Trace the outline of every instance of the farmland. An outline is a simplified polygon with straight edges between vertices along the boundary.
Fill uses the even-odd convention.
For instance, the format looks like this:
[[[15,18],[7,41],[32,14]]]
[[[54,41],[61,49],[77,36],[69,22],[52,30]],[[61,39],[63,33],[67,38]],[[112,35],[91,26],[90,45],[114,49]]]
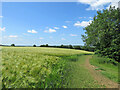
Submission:
[[[61,60],[64,59],[61,57],[67,57],[72,55],[89,54],[91,53],[84,51],[73,50],[65,49],[57,49],[33,47],[26,47],[28,48],[20,47],[4,47],[6,48],[2,48],[2,64],[3,66],[2,71],[2,75],[3,87],[10,88],[18,88],[23,87],[21,88],[32,87],[44,88],[51,87],[65,87],[63,83],[64,83],[64,78],[62,78],[64,75],[65,71],[64,69],[66,65],[66,61],[65,60]]]
[[[2,50],[2,87],[5,88],[98,88],[102,87],[102,88],[106,87],[105,85],[101,84],[94,78],[94,74],[92,75],[90,71],[89,64],[87,64],[86,60],[91,57],[94,53],[80,50],[64,49],[59,48],[55,48],[35,47],[3,47]],[[96,62],[93,59],[92,63]],[[117,72],[116,70],[116,74],[117,76]]]

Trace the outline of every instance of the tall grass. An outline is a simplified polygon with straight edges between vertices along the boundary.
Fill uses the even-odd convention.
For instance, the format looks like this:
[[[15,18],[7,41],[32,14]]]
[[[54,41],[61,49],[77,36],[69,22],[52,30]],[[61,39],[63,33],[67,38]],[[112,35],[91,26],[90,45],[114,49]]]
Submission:
[[[96,55],[95,55],[91,58],[90,62],[91,64],[96,66],[99,67],[95,70],[101,70],[101,73],[110,79],[116,82],[119,82],[120,84],[120,80],[118,80],[118,62],[115,61],[109,58],[99,57]]]

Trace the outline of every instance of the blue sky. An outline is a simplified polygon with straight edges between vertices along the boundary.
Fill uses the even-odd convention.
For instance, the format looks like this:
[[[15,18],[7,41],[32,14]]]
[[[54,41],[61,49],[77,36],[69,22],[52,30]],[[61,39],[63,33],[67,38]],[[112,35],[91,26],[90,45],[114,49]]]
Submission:
[[[0,29],[2,32],[2,44],[7,44],[9,45],[13,43],[17,45],[32,45],[34,44],[39,45],[43,44],[56,45],[66,44],[67,45],[71,44],[74,45],[84,45],[83,40],[82,42],[81,36],[85,31],[82,29],[86,26],[90,24],[88,23],[91,22],[95,14],[96,16],[96,10],[88,9],[90,5],[84,3],[72,2],[35,2],[20,2],[18,3],[8,2],[2,4],[2,27],[0,27]],[[106,7],[108,6],[103,6]]]

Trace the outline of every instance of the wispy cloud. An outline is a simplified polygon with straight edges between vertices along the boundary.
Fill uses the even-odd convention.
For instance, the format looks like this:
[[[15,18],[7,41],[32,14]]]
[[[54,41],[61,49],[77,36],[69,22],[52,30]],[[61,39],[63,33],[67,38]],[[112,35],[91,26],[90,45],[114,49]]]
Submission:
[[[0,18],[3,18],[3,16],[0,16]]]
[[[61,38],[61,40],[67,40],[65,38]]]
[[[31,33],[37,33],[37,31],[33,30],[29,30],[26,32]]]
[[[68,28],[68,27],[63,25],[62,27],[64,28]]]
[[[19,36],[15,35],[9,35],[10,38],[17,38]]]
[[[93,17],[88,17],[91,19],[93,19]]]
[[[54,29],[60,29],[58,27],[54,27]]]
[[[54,29],[49,28],[49,30],[46,30],[43,32],[48,33],[52,33],[57,31]]]
[[[92,17],[79,17],[79,19],[92,19]]]
[[[78,0],[78,2],[85,4],[87,4],[91,6],[85,10],[99,10],[103,9],[105,5],[111,6],[109,5],[114,6],[117,8],[118,6],[118,1],[120,0]]]
[[[42,39],[41,40],[45,38],[41,37],[38,39]]]
[[[79,17],[79,19],[82,19],[87,17]]]
[[[90,21],[82,21],[81,24],[78,20],[74,25],[74,26],[79,27],[85,27],[89,25],[92,21],[93,20],[88,20]]]
[[[71,23],[71,21],[65,21],[65,23]]]
[[[5,31],[6,27],[1,28],[0,26],[0,31]]]
[[[78,36],[75,34],[70,34],[70,36]]]

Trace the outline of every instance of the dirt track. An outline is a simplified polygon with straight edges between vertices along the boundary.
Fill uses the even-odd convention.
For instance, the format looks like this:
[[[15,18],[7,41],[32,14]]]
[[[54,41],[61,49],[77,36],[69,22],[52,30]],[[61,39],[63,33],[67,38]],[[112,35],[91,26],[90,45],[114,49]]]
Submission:
[[[93,56],[88,56],[87,60],[86,58],[85,66],[89,71],[94,78],[94,79],[98,81],[98,84],[103,85],[107,88],[118,88],[118,84],[105,77],[102,75],[101,75],[100,71],[95,70],[95,66],[94,66],[89,63],[89,59]]]

